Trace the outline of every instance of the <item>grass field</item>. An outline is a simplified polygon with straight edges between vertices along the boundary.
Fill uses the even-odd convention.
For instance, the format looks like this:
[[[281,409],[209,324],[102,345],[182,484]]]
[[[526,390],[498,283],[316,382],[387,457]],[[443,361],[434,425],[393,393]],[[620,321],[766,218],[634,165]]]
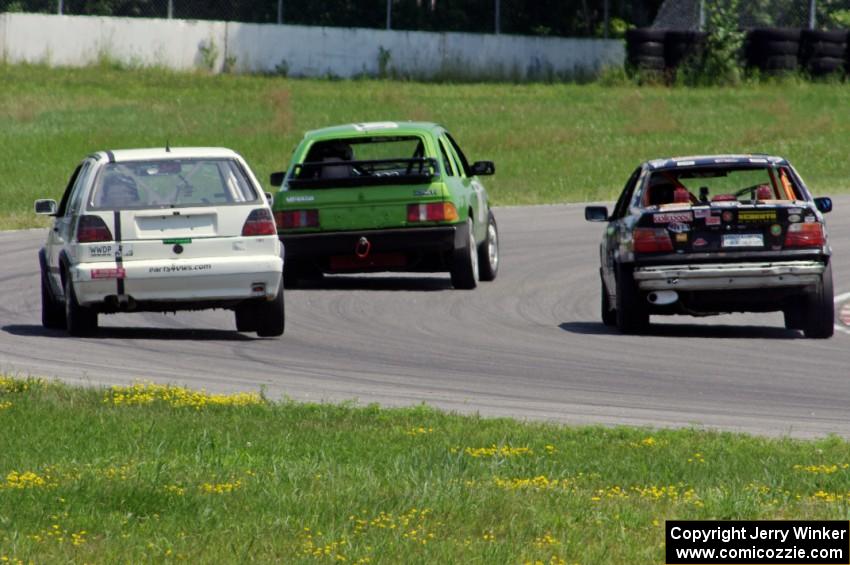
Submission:
[[[850,185],[850,88],[845,84],[775,83],[728,89],[549,84],[525,85],[501,84],[458,85],[366,80],[358,81],[299,80],[270,77],[191,74],[152,69],[122,70],[105,66],[76,69],[0,65],[0,143],[5,151],[0,163],[0,228],[39,225],[30,210],[36,197],[59,197],[75,164],[87,154],[97,149],[171,145],[224,145],[246,156],[261,179],[284,167],[293,148],[305,130],[343,122],[385,120],[431,120],[441,122],[453,131],[471,159],[493,159],[498,173],[486,182],[497,205],[613,199],[636,164],[648,158],[699,153],[760,151],[780,154],[790,158],[817,194],[845,191]]]
[[[576,428],[450,415],[424,408],[398,409],[270,402],[255,394],[217,396],[170,387],[141,385],[120,389],[88,389],[2,377],[0,385],[0,562],[49,563],[231,562],[338,563],[662,563],[665,519],[847,519],[850,515],[850,444],[835,438],[809,442],[687,430]]]

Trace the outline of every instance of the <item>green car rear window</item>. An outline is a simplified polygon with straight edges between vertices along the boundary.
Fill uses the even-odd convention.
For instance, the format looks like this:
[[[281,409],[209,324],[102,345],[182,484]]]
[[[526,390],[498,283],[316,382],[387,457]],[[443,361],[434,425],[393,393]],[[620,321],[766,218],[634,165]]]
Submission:
[[[428,183],[439,173],[435,159],[425,156],[425,147],[422,138],[415,136],[371,136],[365,137],[332,139],[315,142],[309,149],[303,162],[296,165],[290,175],[289,184],[290,188],[329,188],[333,187]]]
[[[421,139],[415,136],[375,136],[371,137],[326,140],[314,143],[310,149],[304,161],[309,162],[314,162],[326,159],[338,159],[354,161],[421,158],[424,153],[424,146]]]

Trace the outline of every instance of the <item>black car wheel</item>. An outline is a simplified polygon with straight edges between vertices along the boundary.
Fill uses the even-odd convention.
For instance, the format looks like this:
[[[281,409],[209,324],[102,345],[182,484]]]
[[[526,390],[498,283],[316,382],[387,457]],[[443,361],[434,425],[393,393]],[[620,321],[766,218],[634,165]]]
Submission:
[[[815,292],[808,296],[806,314],[806,323],[803,329],[805,336],[809,338],[823,339],[831,337],[834,332],[834,301],[831,265],[827,265]]]
[[[604,325],[609,327],[617,325],[617,317],[616,310],[610,308],[610,302],[607,290],[603,279],[601,281],[600,287],[601,303],[601,318]]]
[[[478,247],[479,280],[484,281],[491,281],[495,279],[497,275],[499,266],[499,253],[498,230],[494,215],[490,211],[487,229],[487,234],[484,242]]]
[[[786,329],[793,330],[804,330],[806,323],[806,313],[803,306],[796,304],[787,307],[783,309],[784,323]]]
[[[633,277],[632,267],[618,266],[617,270],[616,287],[616,325],[621,332],[627,334],[635,334],[645,330],[649,323],[649,317],[648,308],[642,301]]]
[[[93,334],[97,330],[98,324],[98,313],[91,308],[82,306],[79,304],[72,284],[70,274],[65,277],[65,307],[66,329],[69,334],[73,336],[85,336]]]

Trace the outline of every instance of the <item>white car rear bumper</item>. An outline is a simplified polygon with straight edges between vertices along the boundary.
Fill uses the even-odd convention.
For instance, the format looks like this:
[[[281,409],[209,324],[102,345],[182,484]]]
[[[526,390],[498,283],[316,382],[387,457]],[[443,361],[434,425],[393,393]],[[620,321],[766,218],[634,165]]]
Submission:
[[[90,305],[102,302],[109,296],[118,296],[120,288],[119,280],[123,282],[123,294],[137,301],[178,302],[230,300],[264,297],[271,299],[276,296],[282,281],[283,259],[275,256],[255,256],[251,257],[220,257],[179,260],[148,260],[126,261],[119,266],[115,261],[77,264],[70,271],[77,298],[81,305]]]

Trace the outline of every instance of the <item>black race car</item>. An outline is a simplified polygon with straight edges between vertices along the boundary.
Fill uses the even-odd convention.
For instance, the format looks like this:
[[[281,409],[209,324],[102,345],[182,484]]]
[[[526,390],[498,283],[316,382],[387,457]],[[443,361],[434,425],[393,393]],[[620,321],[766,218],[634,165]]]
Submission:
[[[638,333],[647,327],[650,314],[687,314],[698,316],[732,312],[756,312],[783,311],[787,329],[800,329],[809,338],[829,338],[834,332],[834,316],[831,254],[823,214],[833,209],[830,197],[813,198],[795,169],[783,158],[764,155],[721,155],[650,160],[633,171],[610,215],[604,206],[588,206],[585,211],[587,221],[609,222],[600,247],[601,314],[604,324],[617,327],[624,333]]]

